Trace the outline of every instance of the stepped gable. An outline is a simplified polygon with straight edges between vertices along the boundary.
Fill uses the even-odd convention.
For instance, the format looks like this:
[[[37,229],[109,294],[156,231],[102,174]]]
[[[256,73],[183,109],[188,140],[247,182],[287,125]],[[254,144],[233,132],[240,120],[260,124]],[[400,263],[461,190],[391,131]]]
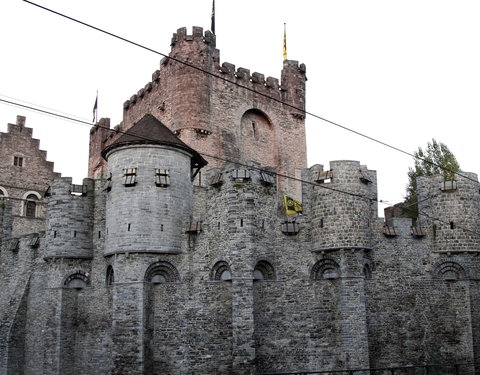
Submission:
[[[192,155],[192,167],[200,168],[207,165],[207,161],[196,151],[183,142],[170,130],[161,122],[157,118],[150,114],[145,114],[143,118],[141,119],[119,138],[107,147],[102,150],[102,157],[106,160],[109,152],[114,149],[121,146],[141,144],[151,144],[166,145],[186,151]]]

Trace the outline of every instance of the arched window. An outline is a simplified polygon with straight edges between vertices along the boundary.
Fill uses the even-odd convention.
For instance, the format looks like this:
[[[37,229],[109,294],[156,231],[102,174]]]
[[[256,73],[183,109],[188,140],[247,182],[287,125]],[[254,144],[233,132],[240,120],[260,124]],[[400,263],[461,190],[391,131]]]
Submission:
[[[172,264],[168,262],[161,261],[153,264],[147,269],[145,276],[145,281],[155,284],[159,284],[172,282],[176,282],[180,280],[179,274],[176,268]]]
[[[111,286],[114,282],[115,281],[114,276],[114,271],[112,266],[110,264],[107,268],[106,273],[106,284],[107,286]]]
[[[87,273],[80,271],[77,272],[68,276],[65,280],[63,285],[67,288],[80,289],[82,289],[91,284]]]
[[[257,263],[253,272],[253,279],[256,280],[274,280],[276,279],[275,272],[273,267],[268,261],[262,260]]]
[[[223,261],[218,261],[213,267],[210,276],[211,280],[218,280],[218,281],[222,280],[224,281],[231,280],[231,275],[230,268],[227,262]]]
[[[40,194],[36,192],[32,191],[31,191],[24,194],[23,197],[24,200],[22,214],[27,217],[37,217],[38,215],[38,204],[41,198]]]
[[[38,198],[35,195],[31,194],[28,197],[27,195],[27,200],[25,204],[25,216],[30,217],[36,217],[36,211]]]

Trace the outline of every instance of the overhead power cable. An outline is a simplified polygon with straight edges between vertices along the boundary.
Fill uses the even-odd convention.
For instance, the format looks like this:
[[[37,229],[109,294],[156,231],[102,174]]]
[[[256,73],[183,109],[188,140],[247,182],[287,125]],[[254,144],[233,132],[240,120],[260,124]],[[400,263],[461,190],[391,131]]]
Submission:
[[[200,155],[241,166],[267,173],[284,178],[293,180],[319,188],[325,189],[339,193],[344,194],[358,198],[365,199],[372,202],[384,203],[380,200],[363,195],[333,188],[327,185],[317,183],[282,174],[276,172],[268,171],[263,168],[254,166],[220,157],[199,152]],[[126,134],[144,140],[151,141],[154,140],[128,131],[124,131],[113,129],[97,124],[92,126],[92,124],[86,120],[76,119],[62,114],[51,112],[54,110],[47,110],[26,105],[27,104],[18,103],[0,98],[0,102],[7,104],[24,108],[44,114],[60,118],[87,126],[91,128],[94,127],[101,128],[119,134]],[[403,207],[406,208],[431,199],[441,194],[440,192],[429,196],[419,201],[415,202]],[[449,224],[446,222],[439,218],[434,218],[422,211],[419,215],[424,216],[432,220],[436,220]],[[476,235],[480,235],[480,233],[471,230],[462,226],[457,226],[459,228]]]
[[[25,2],[49,12],[110,36],[143,49],[174,61],[219,79],[247,90],[276,102],[280,103],[295,110],[340,128],[369,140],[424,162],[435,166],[449,173],[455,174],[471,181],[478,183],[479,182],[466,175],[454,171],[439,165],[427,159],[423,158],[394,146],[362,133],[352,129],[346,126],[310,112],[281,100],[260,92],[219,75],[189,63],[173,57],[141,44],[126,38],[87,23],[49,8],[43,6],[28,0],[22,0]]]
[[[276,172],[272,172],[260,167],[257,167],[240,162],[197,151],[200,155],[225,162],[226,162],[256,170],[270,174],[287,179],[289,179],[321,188],[329,190],[359,198],[382,203],[375,198],[373,198],[363,195],[334,188],[323,184],[319,184]],[[112,129],[108,127],[97,124],[92,126],[90,122],[84,120],[76,119],[75,118],[38,108],[0,98],[0,102],[24,108],[45,114],[58,117],[67,120],[75,122],[92,127],[96,127],[120,134],[127,134],[136,138],[148,141],[154,141],[153,139],[127,131],[129,130],[124,131],[120,130]]]

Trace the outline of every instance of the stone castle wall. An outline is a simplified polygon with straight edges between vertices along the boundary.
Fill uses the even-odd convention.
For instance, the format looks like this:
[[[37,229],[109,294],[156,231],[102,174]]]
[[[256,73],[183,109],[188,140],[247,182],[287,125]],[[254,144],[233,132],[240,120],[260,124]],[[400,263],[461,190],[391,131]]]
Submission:
[[[14,199],[4,199],[0,208],[1,237],[0,262],[0,374],[254,374],[468,362],[474,371],[480,362],[479,235],[480,202],[477,176],[466,173],[455,182],[445,182],[438,176],[418,179],[421,215],[415,227],[405,218],[391,218],[387,223],[378,218],[376,172],[355,161],[333,161],[328,168],[318,165],[306,169],[304,117],[301,110],[305,104],[305,65],[286,60],[279,80],[220,61],[214,35],[195,27],[189,36],[184,28],[173,35],[171,57],[162,60],[151,81],[124,103],[124,121],[111,132],[109,120],[103,118],[91,132],[89,178],[74,186],[69,178],[56,178],[51,185],[45,228],[19,222]],[[155,141],[153,145],[126,142],[107,154],[108,164],[99,153],[147,113],[153,114],[185,142],[205,156],[210,164],[191,182],[191,153]],[[44,170],[43,182],[56,176],[20,117],[8,132],[22,138],[35,155],[25,154],[27,164]],[[278,204],[285,192],[303,202],[303,214],[288,217]],[[169,170],[169,182],[157,187],[155,169]],[[178,62],[177,58],[225,79],[219,79]],[[135,168],[135,183],[125,183],[127,168]],[[10,140],[7,156],[12,160],[13,144]],[[302,184],[282,175],[302,177]],[[24,184],[37,183],[28,177]]]
[[[448,254],[434,249],[433,229],[425,228],[425,236],[413,238],[409,219],[391,219],[396,236],[384,236],[383,220],[374,218],[369,204],[363,206],[368,233],[358,238],[369,238],[368,245],[341,241],[342,233],[322,235],[319,217],[327,218],[331,207],[342,207],[347,187],[367,197],[376,192],[357,175],[359,165],[352,162],[334,162],[330,166],[333,173],[328,194],[318,201],[317,194],[324,194],[326,188],[312,177],[304,187],[304,214],[292,220],[277,212],[275,180],[264,179],[257,163],[241,168],[231,164],[205,172],[205,184],[194,188],[192,216],[199,225],[182,229],[181,249],[179,253],[165,254],[119,252],[105,256],[105,219],[109,191],[104,191],[105,181],[98,180],[87,190],[95,197],[88,219],[91,226],[91,258],[82,260],[82,254],[53,254],[43,234],[37,247],[30,247],[30,236],[23,237],[17,250],[11,250],[4,244],[1,251],[1,274],[5,287],[0,296],[10,307],[2,309],[1,373],[61,373],[72,372],[88,374],[117,373],[181,374],[186,372],[238,374],[388,366],[451,362],[472,362],[478,357],[477,277],[480,264],[470,250]],[[68,281],[78,276],[88,281],[84,288],[68,288]],[[304,176],[314,176],[324,169],[316,166],[304,172]],[[165,282],[151,283],[153,275],[162,275]],[[322,237],[336,246],[318,246]],[[339,217],[348,224],[347,214],[339,210]],[[353,218],[358,207],[350,204]],[[64,238],[65,249],[74,245]],[[458,203],[465,201],[465,195],[459,195]],[[338,186],[345,178],[349,185]],[[87,197],[72,195],[70,200]],[[348,180],[346,170],[353,171]]]

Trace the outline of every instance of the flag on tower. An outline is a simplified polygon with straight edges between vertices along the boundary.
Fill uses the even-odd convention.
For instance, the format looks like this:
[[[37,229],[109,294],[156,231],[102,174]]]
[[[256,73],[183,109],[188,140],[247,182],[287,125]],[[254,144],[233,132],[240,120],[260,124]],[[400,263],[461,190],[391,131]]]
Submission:
[[[98,90],[97,92],[96,99],[94,104],[93,111],[93,118],[92,122],[95,123],[97,119],[98,105]]]
[[[215,0],[213,0],[212,4],[212,8],[211,23],[211,31],[214,35],[215,33]]]
[[[283,45],[283,56],[284,60],[287,60],[287,54],[286,37],[286,23],[284,23],[284,28]]]
[[[284,195],[284,202],[287,216],[288,215],[293,215],[299,213],[301,214],[303,210],[302,209],[302,203],[298,201],[297,201],[290,197],[286,195]]]

